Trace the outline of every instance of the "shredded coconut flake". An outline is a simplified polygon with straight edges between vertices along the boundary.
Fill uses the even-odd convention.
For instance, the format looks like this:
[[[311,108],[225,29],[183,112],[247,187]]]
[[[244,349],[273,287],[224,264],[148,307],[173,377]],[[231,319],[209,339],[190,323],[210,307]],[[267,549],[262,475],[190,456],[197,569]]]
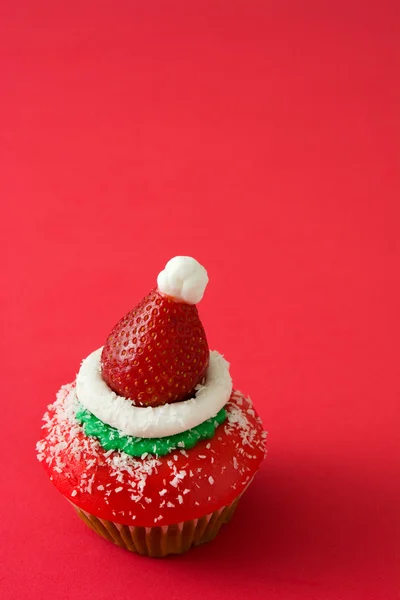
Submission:
[[[185,470],[182,470],[178,472],[175,466],[175,465],[172,464],[174,475],[173,479],[170,481],[170,485],[174,487],[178,487],[180,481],[184,479],[185,478],[187,474]]]

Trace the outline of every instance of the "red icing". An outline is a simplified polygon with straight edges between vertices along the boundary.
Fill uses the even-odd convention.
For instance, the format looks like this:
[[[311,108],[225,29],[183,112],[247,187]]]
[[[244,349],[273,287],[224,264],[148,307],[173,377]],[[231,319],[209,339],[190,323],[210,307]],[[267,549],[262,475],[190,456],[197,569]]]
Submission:
[[[86,437],[80,426],[69,422],[65,415],[60,416],[60,412],[71,397],[66,386],[61,392],[56,403],[50,407],[47,436],[38,445],[39,457],[54,485],[67,498],[84,510],[101,518],[128,525],[152,526],[166,525],[200,517],[229,504],[242,493],[258,469],[265,453],[264,434],[261,422],[254,411],[250,402],[239,392],[233,392],[227,407],[228,420],[218,428],[213,439],[200,442],[193,449],[185,451],[178,450],[160,459],[134,459],[125,455],[123,459],[131,470],[131,475],[125,470],[116,471],[111,462],[122,458],[118,452],[106,453],[95,439]],[[142,491],[137,486],[142,478],[131,469],[138,465],[149,470]]]

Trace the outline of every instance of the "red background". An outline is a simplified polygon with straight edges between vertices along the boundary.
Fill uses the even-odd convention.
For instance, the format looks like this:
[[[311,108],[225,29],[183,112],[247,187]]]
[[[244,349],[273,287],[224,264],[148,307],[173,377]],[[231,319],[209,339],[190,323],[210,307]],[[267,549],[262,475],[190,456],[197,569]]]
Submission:
[[[329,600],[399,598],[399,336],[399,267],[400,13],[398,2],[319,1],[165,2],[3,2],[0,11],[0,156],[1,238],[6,260],[2,289],[2,440],[0,593],[3,600],[144,598]],[[211,347],[221,350],[231,362],[236,386],[251,394],[270,434],[268,458],[232,522],[213,543],[179,558],[156,561],[131,555],[103,541],[83,526],[47,480],[33,453],[42,414],[61,383],[72,380],[82,358],[102,344],[113,323],[153,286],[159,269],[174,254],[193,254],[208,268],[211,282],[200,308]]]

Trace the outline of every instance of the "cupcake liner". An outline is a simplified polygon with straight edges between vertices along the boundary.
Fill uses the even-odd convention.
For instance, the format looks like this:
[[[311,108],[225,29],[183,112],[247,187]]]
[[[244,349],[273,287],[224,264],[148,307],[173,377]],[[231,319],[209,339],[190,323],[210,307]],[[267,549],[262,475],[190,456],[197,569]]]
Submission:
[[[215,538],[223,524],[228,522],[232,518],[240,498],[240,495],[233,503],[203,517],[166,526],[150,527],[128,526],[99,518],[94,516],[71,503],[78,515],[91,529],[104,538],[125,549],[148,557],[163,557],[170,554],[180,554],[186,552],[193,546],[208,542]]]

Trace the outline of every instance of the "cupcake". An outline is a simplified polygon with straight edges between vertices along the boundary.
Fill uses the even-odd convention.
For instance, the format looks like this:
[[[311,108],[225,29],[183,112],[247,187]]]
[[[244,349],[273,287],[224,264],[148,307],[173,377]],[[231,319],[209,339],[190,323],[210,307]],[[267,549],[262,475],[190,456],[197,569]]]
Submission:
[[[75,381],[62,387],[44,417],[44,438],[37,443],[37,456],[52,483],[71,504],[81,519],[100,536],[130,551],[154,557],[185,552],[191,547],[213,539],[223,524],[230,520],[240,498],[251,482],[265,455],[265,432],[249,398],[233,388],[228,363],[218,351],[210,351],[196,305],[202,298],[208,282],[207,271],[191,257],[174,257],[157,277],[157,287],[115,325],[102,348],[94,351],[83,361]]]

